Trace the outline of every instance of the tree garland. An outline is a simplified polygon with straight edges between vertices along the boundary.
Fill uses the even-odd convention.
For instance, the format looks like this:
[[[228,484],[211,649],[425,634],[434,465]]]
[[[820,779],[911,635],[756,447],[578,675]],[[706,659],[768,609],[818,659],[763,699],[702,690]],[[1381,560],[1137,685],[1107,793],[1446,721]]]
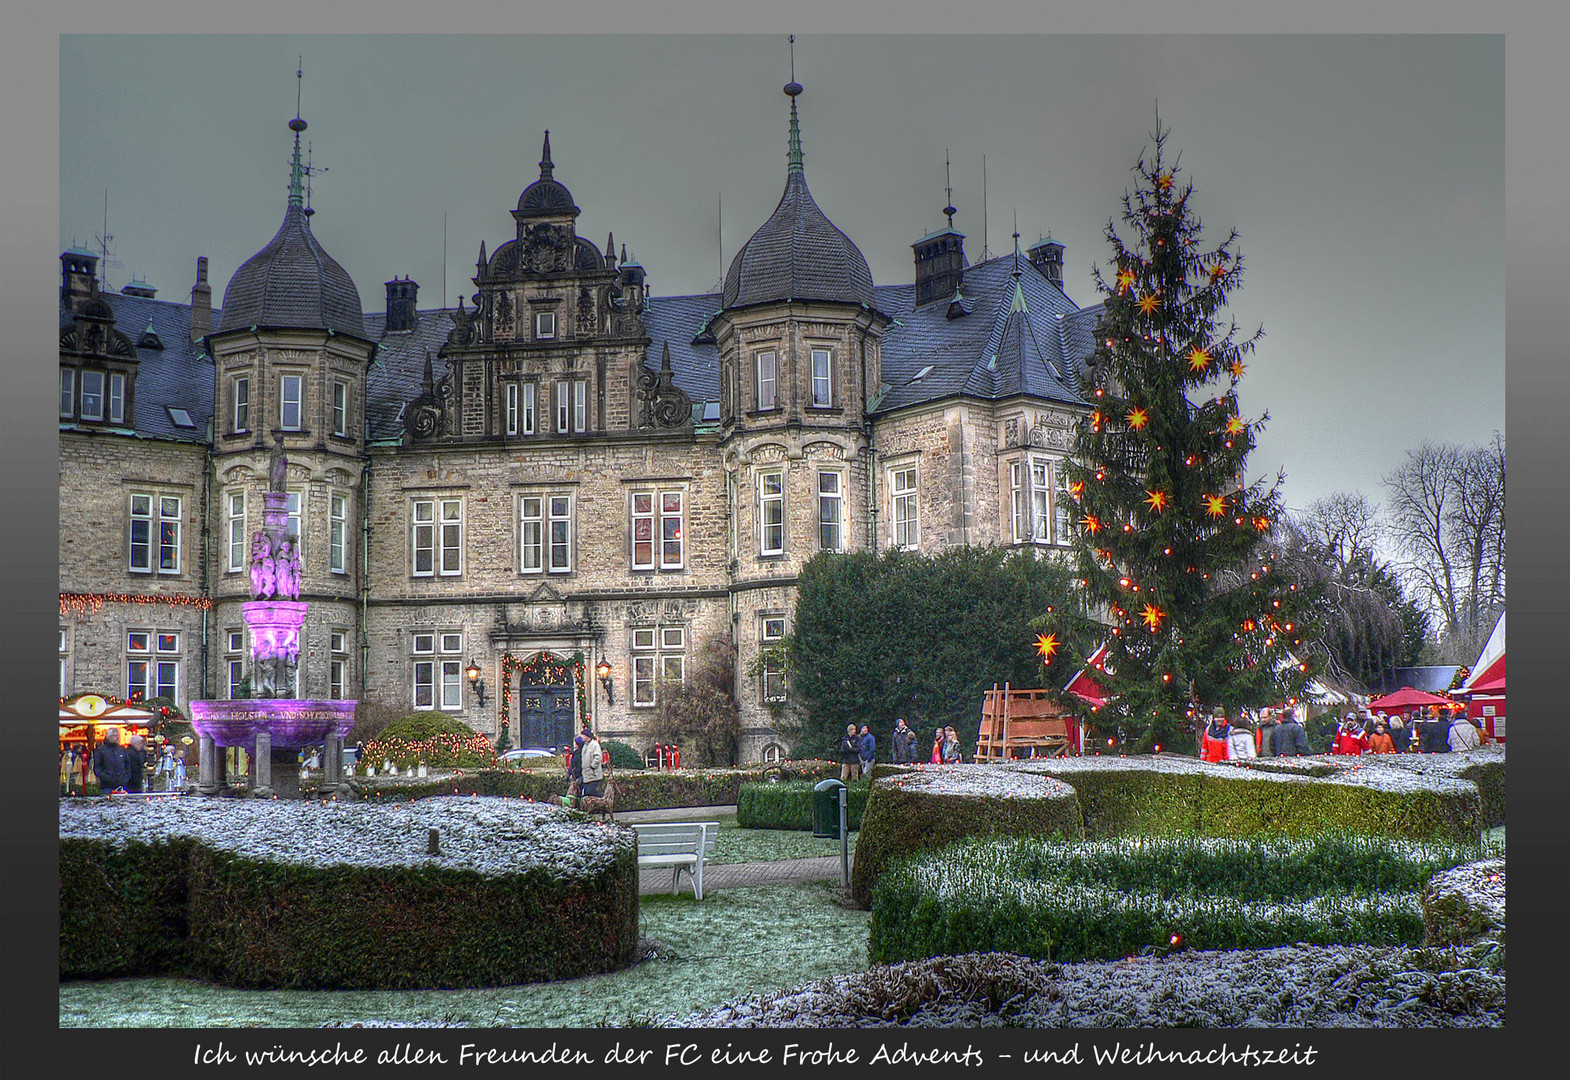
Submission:
[[[59,612],[61,617],[74,616],[78,618],[98,613],[106,602],[142,604],[146,605],[164,603],[172,607],[187,606],[208,610],[213,606],[212,598],[207,596],[154,595],[118,593],[88,593],[60,592],[59,597]]]
[[[546,684],[560,684],[571,679],[575,689],[580,720],[585,726],[590,722],[587,698],[585,690],[585,656],[580,650],[569,659],[558,658],[554,654],[542,651],[526,662],[508,652],[503,654],[499,708],[498,745],[507,739],[510,727],[511,691],[511,678],[515,671],[521,675],[544,674]]]

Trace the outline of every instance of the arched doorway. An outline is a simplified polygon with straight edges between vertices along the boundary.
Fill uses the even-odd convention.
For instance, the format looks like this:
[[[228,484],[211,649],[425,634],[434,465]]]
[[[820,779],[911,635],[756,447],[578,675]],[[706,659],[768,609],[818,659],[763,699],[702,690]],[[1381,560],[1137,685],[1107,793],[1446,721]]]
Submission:
[[[580,718],[579,680],[582,676],[582,658],[564,659],[549,653],[540,653],[530,660],[520,663],[507,656],[503,672],[505,691],[509,696],[515,694],[516,709],[512,720],[516,745],[521,748],[542,748],[559,752],[571,746]],[[515,690],[511,685],[509,676],[515,672],[519,681]]]

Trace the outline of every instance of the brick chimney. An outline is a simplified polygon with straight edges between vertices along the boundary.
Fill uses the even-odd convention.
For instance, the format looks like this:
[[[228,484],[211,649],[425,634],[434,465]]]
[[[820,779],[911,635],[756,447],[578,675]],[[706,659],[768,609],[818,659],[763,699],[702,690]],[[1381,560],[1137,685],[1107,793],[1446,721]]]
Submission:
[[[386,303],[385,330],[389,332],[413,330],[417,324],[416,307],[418,284],[406,277],[402,279],[394,279],[385,283],[386,291]]]
[[[66,310],[73,312],[78,311],[86,299],[97,292],[96,268],[99,255],[74,247],[61,254],[62,272],[61,298]]]
[[[1049,281],[1061,290],[1063,286],[1063,259],[1064,245],[1056,241],[1049,235],[1041,240],[1027,251],[1028,260],[1038,268]]]
[[[191,292],[191,341],[198,342],[212,331],[212,307],[211,303],[212,291],[207,279],[208,258],[204,256],[197,258],[197,280]]]
[[[920,306],[937,301],[949,301],[962,284],[966,264],[963,249],[964,235],[948,227],[924,237],[912,245],[915,257],[916,306]]]

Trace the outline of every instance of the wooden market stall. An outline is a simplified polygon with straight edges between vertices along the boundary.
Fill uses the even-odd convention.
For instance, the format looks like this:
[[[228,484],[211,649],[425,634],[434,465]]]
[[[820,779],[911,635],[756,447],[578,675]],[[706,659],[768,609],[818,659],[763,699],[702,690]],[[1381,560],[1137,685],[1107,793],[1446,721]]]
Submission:
[[[111,729],[119,730],[122,746],[134,735],[147,736],[156,718],[156,712],[142,706],[85,692],[68,699],[61,699],[59,706],[59,747],[61,758],[61,782],[66,791],[85,792],[93,751]]]
[[[1001,689],[995,683],[990,691],[985,692],[975,760],[979,763],[1004,761],[1016,757],[1054,757],[1081,753],[1082,735],[1079,721],[1070,708],[1057,701],[1054,691],[1038,689],[1014,689],[1006,682]]]

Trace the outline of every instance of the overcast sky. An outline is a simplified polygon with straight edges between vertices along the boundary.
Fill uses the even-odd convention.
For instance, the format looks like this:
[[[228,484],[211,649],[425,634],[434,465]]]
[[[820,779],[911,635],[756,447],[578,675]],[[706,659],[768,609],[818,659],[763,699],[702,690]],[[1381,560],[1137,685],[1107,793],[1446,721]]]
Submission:
[[[863,251],[880,286],[913,278],[911,242],[943,223],[945,150],[951,155],[956,220],[972,262],[983,250],[983,154],[986,158],[986,231],[992,252],[1011,251],[1014,212],[1026,247],[1047,230],[1066,245],[1065,289],[1081,305],[1096,302],[1090,268],[1109,257],[1103,236],[1159,112],[1195,188],[1193,204],[1216,238],[1237,227],[1247,270],[1232,311],[1245,330],[1262,323],[1267,334],[1240,388],[1246,414],[1272,414],[1248,467],[1251,476],[1283,469],[1291,508],[1343,489],[1383,498],[1381,479],[1424,439],[1477,444],[1504,427],[1504,45],[1499,37],[900,37],[799,35],[795,54],[807,179],[820,207]],[[784,36],[695,37],[147,36],[61,38],[60,246],[97,246],[107,189],[113,289],[142,276],[167,300],[188,300],[198,254],[208,256],[216,303],[233,271],[275,233],[285,206],[298,55],[306,68],[301,109],[321,174],[313,180],[314,233],[354,279],[367,310],[381,309],[386,279],[407,274],[419,282],[422,309],[441,302],[445,213],[447,302],[467,295],[480,241],[492,250],[515,233],[509,211],[537,173],[542,129],[550,128],[556,172],[582,209],[578,232],[601,246],[609,229],[646,267],[656,296],[709,291],[738,247],[775,207],[785,180],[789,54]]]

